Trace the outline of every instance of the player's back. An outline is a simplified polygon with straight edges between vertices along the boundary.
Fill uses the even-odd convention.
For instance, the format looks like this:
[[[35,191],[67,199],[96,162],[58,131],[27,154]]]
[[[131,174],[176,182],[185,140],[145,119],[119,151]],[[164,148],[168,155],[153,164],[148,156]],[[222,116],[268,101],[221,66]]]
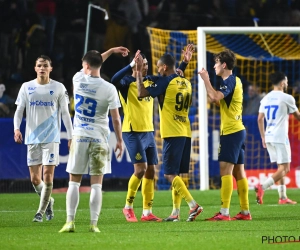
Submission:
[[[74,127],[73,135],[79,135],[94,138],[102,138],[103,136],[108,137],[110,130],[108,124],[108,112],[109,108],[113,109],[119,107],[120,105],[116,90],[114,86],[108,82],[101,78],[92,77],[84,74],[83,72],[77,72],[73,78],[73,89],[75,106]]]
[[[264,114],[266,121],[266,127],[265,138],[266,142],[270,142],[285,143],[288,138],[288,125],[289,113],[294,113],[297,109],[294,98],[292,96],[282,92],[283,91],[272,91],[266,95],[261,101],[259,112]]]
[[[191,137],[190,121],[188,116],[190,105],[191,105],[192,91],[191,83],[186,79],[175,74],[168,77],[170,81],[167,88],[165,93],[164,98],[163,104],[160,105],[160,117],[161,121],[160,124],[161,134],[162,138],[171,137],[181,137],[179,136]]]

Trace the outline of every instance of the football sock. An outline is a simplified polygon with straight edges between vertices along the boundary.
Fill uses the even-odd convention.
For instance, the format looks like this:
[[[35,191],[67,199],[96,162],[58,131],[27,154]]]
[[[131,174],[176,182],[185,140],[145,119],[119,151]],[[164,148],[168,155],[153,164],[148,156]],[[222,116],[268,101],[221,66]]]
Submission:
[[[272,177],[268,177],[266,181],[262,184],[262,189],[265,190],[269,188],[270,186],[274,185],[274,179]]]
[[[102,193],[101,188],[102,190],[102,185],[100,184],[92,184],[91,186],[90,199],[89,203],[90,207],[90,218],[91,220],[90,224],[93,225],[97,226],[97,224],[99,216],[101,210],[102,202]]]
[[[138,189],[141,183],[141,179],[138,178],[133,174],[130,179],[128,183],[128,189],[126,199],[126,203],[125,208],[127,208],[128,209],[133,207],[133,202],[136,195]]]
[[[53,187],[53,183],[45,183],[43,186],[40,197],[40,202],[38,212],[42,214],[42,215],[44,214],[47,207],[49,203]]]
[[[42,189],[44,185],[44,183],[42,180],[40,184],[36,186],[32,184],[34,188],[36,193],[40,196],[41,194]]]
[[[233,188],[233,179],[232,175],[226,175],[221,177],[221,213],[226,215],[229,214],[229,210],[230,204]],[[228,213],[227,211],[226,209],[228,209]]]
[[[249,205],[248,192],[249,188],[248,187],[248,183],[247,178],[243,178],[243,179],[237,181],[237,188],[240,205],[240,207],[244,214],[245,214],[245,212],[249,211]]]
[[[147,216],[148,215],[151,213],[152,205],[153,205],[154,193],[154,180],[152,179],[143,178],[142,183],[142,188],[141,188],[143,199],[143,215]]]
[[[79,191],[80,183],[71,181],[69,181],[69,185],[66,196],[66,206],[67,218],[67,222],[69,222],[74,221],[76,212],[79,202]]]
[[[172,189],[172,194],[173,206],[172,215],[179,215],[180,211],[180,209],[182,198],[178,192],[173,188]]]
[[[278,190],[279,198],[282,199],[286,199],[287,197],[286,190],[286,186],[284,185],[278,185]]]
[[[188,204],[190,208],[191,209],[195,207],[197,205],[195,201],[190,193],[187,188],[182,179],[178,176],[177,176],[173,179],[172,184],[172,188],[174,188],[176,192],[178,192],[181,197],[185,199],[185,200]]]

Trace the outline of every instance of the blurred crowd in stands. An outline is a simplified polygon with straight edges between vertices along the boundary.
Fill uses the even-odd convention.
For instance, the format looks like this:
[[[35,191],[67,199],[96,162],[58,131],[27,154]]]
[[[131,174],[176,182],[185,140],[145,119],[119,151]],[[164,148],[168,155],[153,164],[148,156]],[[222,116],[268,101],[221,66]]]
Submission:
[[[35,78],[36,74],[34,68],[36,58],[42,54],[49,55],[53,62],[53,70],[51,78],[64,83],[69,92],[72,93],[72,77],[81,67],[81,58],[84,52],[84,48],[88,7],[89,2],[107,9],[109,16],[108,20],[104,20],[104,13],[94,8],[91,12],[90,31],[88,50],[95,49],[102,52],[112,47],[121,45],[129,48],[133,55],[138,48],[150,59],[150,46],[146,27],[148,26],[172,30],[194,30],[199,26],[254,26],[253,17],[259,18],[258,26],[300,26],[300,0],[294,0],[167,0],[96,0],[92,1],[84,0],[0,0],[0,117],[12,117],[15,109],[14,101],[22,83]],[[120,69],[129,63],[130,58],[124,58],[112,55],[105,63],[101,71],[102,77],[108,80]]]

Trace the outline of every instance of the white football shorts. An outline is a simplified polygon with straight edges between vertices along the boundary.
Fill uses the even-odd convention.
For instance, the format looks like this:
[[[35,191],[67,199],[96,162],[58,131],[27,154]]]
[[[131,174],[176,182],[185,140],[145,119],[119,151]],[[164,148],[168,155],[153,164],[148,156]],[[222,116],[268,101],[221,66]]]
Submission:
[[[57,166],[59,163],[59,143],[58,143],[52,142],[54,143],[49,143],[31,144],[27,145],[27,164],[30,168],[30,166],[39,165],[41,164],[45,166],[46,165],[53,165]]]
[[[101,139],[96,139],[82,136],[74,135],[72,141],[66,172],[73,174],[79,174],[102,175],[111,173],[111,165],[109,144],[105,138]]]
[[[277,162],[277,164],[290,163],[291,161],[291,151],[290,144],[276,143],[268,142],[267,144],[266,142],[267,149],[270,157],[270,161],[273,162]]]

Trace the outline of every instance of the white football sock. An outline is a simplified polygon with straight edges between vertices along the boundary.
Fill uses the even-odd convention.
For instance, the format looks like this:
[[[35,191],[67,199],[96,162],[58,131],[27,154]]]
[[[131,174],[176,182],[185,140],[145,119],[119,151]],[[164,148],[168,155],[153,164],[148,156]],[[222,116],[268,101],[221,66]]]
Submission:
[[[287,198],[286,191],[286,186],[284,185],[278,185],[278,190],[279,198],[282,199],[286,199]]]
[[[36,193],[40,196],[41,194],[42,188],[43,190],[44,183],[42,180],[40,184],[36,186],[33,184],[32,184],[34,188]]]
[[[262,184],[262,189],[265,190],[269,188],[270,186],[274,185],[274,179],[272,177],[268,177],[266,181]]]
[[[79,203],[79,191],[80,183],[71,181],[69,181],[69,185],[66,196],[66,204],[67,218],[67,222],[69,222],[74,221],[76,213],[77,208]]]
[[[92,186],[91,184],[90,202],[90,224],[93,225],[97,226],[97,224],[99,216],[101,210],[102,202],[102,185],[100,184],[93,184]]]
[[[40,202],[39,206],[38,213],[44,214],[47,207],[49,203],[53,187],[53,183],[44,183],[41,193],[40,198]]]

